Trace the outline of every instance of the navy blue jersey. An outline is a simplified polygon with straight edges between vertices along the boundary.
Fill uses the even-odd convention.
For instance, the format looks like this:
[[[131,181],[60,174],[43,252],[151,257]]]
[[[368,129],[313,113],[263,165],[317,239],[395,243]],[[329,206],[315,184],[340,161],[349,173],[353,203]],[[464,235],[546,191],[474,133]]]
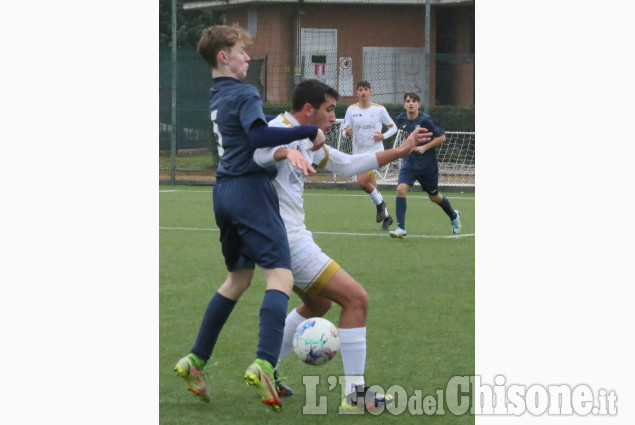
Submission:
[[[220,159],[216,174],[217,180],[213,193],[213,204],[216,222],[219,227],[222,250],[228,271],[234,271],[244,267],[253,268],[255,263],[264,268],[291,268],[290,253],[286,231],[279,213],[279,204],[276,189],[263,168],[257,165],[252,159],[255,148],[247,135],[254,122],[261,121],[266,129],[266,118],[262,110],[262,101],[256,88],[229,77],[214,78],[214,85],[210,92],[210,110],[218,145]]]
[[[398,127],[408,134],[412,133],[418,126],[427,129],[433,133],[433,139],[445,134],[445,130],[435,122],[431,115],[419,111],[417,116],[414,120],[409,120],[405,112],[398,115],[396,121]],[[432,171],[437,169],[437,162],[436,147],[428,150],[423,154],[414,151],[403,160],[403,166],[418,170],[428,170]]]
[[[214,85],[210,91],[210,111],[217,143],[219,147],[219,155],[220,159],[216,174],[217,177],[236,176],[266,172],[263,168],[257,165],[252,158],[255,149],[250,145],[247,133],[254,122],[260,120],[266,125],[266,118],[262,110],[262,101],[258,91],[254,86],[242,83],[238,80],[228,77],[214,78]]]

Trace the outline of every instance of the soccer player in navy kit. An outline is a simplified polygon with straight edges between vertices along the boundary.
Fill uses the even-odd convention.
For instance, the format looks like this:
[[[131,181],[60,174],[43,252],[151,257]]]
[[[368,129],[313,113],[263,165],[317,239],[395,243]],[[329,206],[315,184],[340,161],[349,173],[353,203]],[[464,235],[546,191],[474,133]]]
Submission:
[[[446,141],[445,130],[435,122],[431,115],[419,111],[420,99],[418,95],[410,92],[404,94],[404,104],[405,112],[397,116],[396,121],[397,125],[407,133],[411,133],[418,127],[426,128],[434,134],[432,140],[414,149],[412,153],[403,159],[402,165],[398,179],[396,203],[396,214],[398,229],[389,232],[391,237],[401,239],[406,237],[405,217],[407,208],[406,201],[406,194],[415,181],[419,181],[422,189],[428,193],[429,199],[439,205],[451,220],[452,231],[454,235],[458,234],[461,228],[460,211],[454,210],[448,199],[438,191],[438,162],[435,148],[439,146]]]
[[[282,145],[298,139],[309,138],[313,143],[311,150],[320,149],[325,141],[324,133],[314,125],[305,125],[292,128],[269,128],[262,110],[262,101],[256,88],[240,82],[246,75],[250,59],[244,47],[252,42],[251,37],[247,31],[237,26],[218,25],[204,29],[196,49],[210,66],[214,82],[210,95],[210,112],[217,141],[220,159],[216,174],[217,180],[213,193],[213,207],[228,274],[227,278],[208,303],[197,337],[190,353],[177,362],[175,370],[186,382],[189,388],[200,400],[209,401],[204,368],[211,355],[219,334],[239,298],[250,286],[256,264],[263,270],[267,285],[259,315],[259,339],[255,362],[248,367],[245,373],[245,381],[259,390],[263,403],[280,412],[282,405],[276,392],[273,372],[281,347],[289,297],[293,284],[289,246],[285,228],[280,215],[277,192],[266,170],[253,162],[253,154],[256,148]],[[287,159],[305,175],[315,171],[309,162],[298,152]]]

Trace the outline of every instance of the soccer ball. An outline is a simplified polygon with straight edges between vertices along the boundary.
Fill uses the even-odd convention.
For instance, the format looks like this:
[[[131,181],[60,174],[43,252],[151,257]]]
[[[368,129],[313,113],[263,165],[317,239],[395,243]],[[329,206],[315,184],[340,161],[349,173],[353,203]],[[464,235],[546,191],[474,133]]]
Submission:
[[[297,356],[305,363],[312,365],[320,365],[329,361],[335,357],[340,347],[340,341],[339,334],[336,327],[329,321],[320,317],[306,319],[296,329],[293,340],[293,349]]]

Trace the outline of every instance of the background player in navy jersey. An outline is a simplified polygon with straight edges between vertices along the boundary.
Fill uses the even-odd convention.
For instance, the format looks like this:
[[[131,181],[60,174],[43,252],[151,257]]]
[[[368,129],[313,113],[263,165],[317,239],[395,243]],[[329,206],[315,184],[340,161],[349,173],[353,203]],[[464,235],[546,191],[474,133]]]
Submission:
[[[428,193],[429,199],[439,205],[451,220],[452,231],[454,235],[458,234],[461,228],[460,211],[454,210],[448,199],[438,191],[438,162],[435,148],[446,141],[445,130],[435,122],[431,115],[420,112],[420,97],[415,93],[404,93],[404,104],[405,112],[398,115],[396,119],[397,125],[407,133],[411,133],[418,127],[422,127],[432,131],[433,137],[431,141],[415,148],[412,153],[403,159],[398,179],[396,203],[396,214],[398,229],[388,232],[392,238],[402,238],[406,237],[405,219],[407,206],[406,201],[406,194],[415,181],[419,181],[422,189]]]
[[[191,352],[180,360],[175,367],[177,374],[185,379],[189,389],[201,400],[209,401],[204,368],[211,355],[219,334],[239,298],[251,284],[255,263],[262,267],[266,280],[266,289],[259,315],[259,339],[255,362],[248,367],[245,373],[245,381],[259,390],[263,402],[278,412],[282,406],[275,389],[273,370],[279,356],[289,297],[293,284],[289,246],[284,225],[279,213],[278,197],[274,186],[265,170],[253,162],[252,155],[257,148],[276,146],[307,137],[312,141],[311,151],[321,148],[325,140],[324,133],[314,125],[306,125],[293,128],[269,128],[262,110],[262,101],[256,88],[239,82],[246,77],[250,59],[244,48],[252,41],[248,32],[240,27],[219,25],[204,29],[196,49],[210,66],[214,82],[210,95],[210,108],[220,159],[216,175],[217,181],[213,191],[213,207],[228,274],[227,278],[209,301]],[[289,161],[305,175],[315,171],[309,162],[299,153],[290,153]]]

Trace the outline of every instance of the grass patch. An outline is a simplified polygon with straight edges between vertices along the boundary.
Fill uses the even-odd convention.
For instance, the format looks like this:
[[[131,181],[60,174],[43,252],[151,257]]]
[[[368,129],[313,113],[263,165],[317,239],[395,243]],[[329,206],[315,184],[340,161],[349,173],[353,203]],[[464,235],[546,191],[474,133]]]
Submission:
[[[451,237],[450,221],[442,210],[421,193],[408,195],[407,237],[404,241],[391,239],[374,220],[375,209],[367,196],[360,191],[307,189],[305,199],[307,225],[320,247],[365,287],[370,299],[368,318],[366,381],[387,389],[394,385],[402,386],[410,398],[419,389],[424,397],[444,388],[452,376],[474,374],[474,236]],[[242,297],[220,336],[210,363],[208,369],[211,404],[201,403],[185,390],[185,384],[171,371],[177,360],[188,352],[195,339],[204,310],[211,296],[227,276],[212,210],[212,188],[163,186],[160,196],[160,390],[159,411],[161,424],[287,424],[350,423],[351,418],[338,414],[341,388],[329,386],[329,377],[342,375],[341,357],[319,368],[306,365],[292,354],[282,363],[280,370],[296,393],[293,397],[283,399],[284,411],[276,415],[260,403],[258,395],[243,383],[243,371],[254,360],[258,335],[258,314],[265,286],[263,275],[257,269],[252,287]],[[423,417],[406,412],[396,416],[387,411],[377,417],[367,413],[354,419],[379,424],[389,423],[474,424],[473,415],[455,416],[445,407],[446,414]],[[326,397],[327,415],[302,415],[302,408],[306,402],[306,390],[302,381],[304,375],[319,376],[317,395]],[[474,234],[474,194],[446,194],[455,208],[463,212],[463,235]],[[325,317],[337,324],[340,308],[335,305]],[[394,193],[384,193],[389,210],[394,215]],[[291,295],[289,309],[300,304],[297,296]]]
[[[179,153],[175,158],[176,169],[197,170],[210,170],[216,168],[217,161],[209,151],[205,153]],[[170,153],[168,150],[167,154],[163,152],[159,154],[159,169],[171,169],[172,166]]]

